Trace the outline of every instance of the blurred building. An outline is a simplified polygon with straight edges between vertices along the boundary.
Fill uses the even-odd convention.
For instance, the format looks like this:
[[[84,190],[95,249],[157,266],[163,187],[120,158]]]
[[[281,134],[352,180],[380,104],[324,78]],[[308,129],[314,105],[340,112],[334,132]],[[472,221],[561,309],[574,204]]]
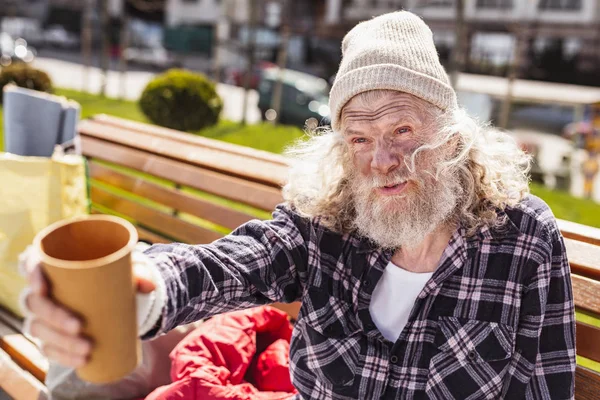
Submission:
[[[45,15],[47,6],[46,5],[47,1],[33,0],[0,0],[0,18],[5,17],[24,17],[38,19],[42,19]]]
[[[73,32],[78,32],[81,27],[81,11],[83,1],[69,0],[0,0],[0,29],[12,36],[24,38],[29,42],[36,45],[41,44],[44,40],[44,31],[48,26],[55,25],[60,25]]]
[[[562,71],[563,79],[568,79],[571,73],[572,83],[582,79],[588,82],[576,82],[600,85],[600,2],[596,0],[464,0],[467,43],[466,49],[469,62],[467,67],[476,72],[504,74],[508,65],[515,60],[515,49],[518,49],[519,75],[527,78],[555,80]],[[405,8],[419,14],[432,28],[436,42],[442,56],[447,56],[454,45],[455,0],[326,0],[326,17],[317,34],[335,36],[341,39],[346,31],[359,21],[384,13]],[[562,65],[556,61],[557,56],[562,59]]]
[[[551,81],[600,85],[600,1],[594,0],[464,0],[466,72],[505,76],[513,63],[518,62],[517,77]],[[255,0],[261,10],[257,36],[259,57],[274,61],[282,23],[288,23],[292,31],[288,65],[315,73],[327,78],[335,73],[340,60],[340,44],[343,37],[357,22],[394,10],[407,9],[420,15],[431,26],[442,61],[447,64],[455,42],[455,0],[319,0],[287,1],[291,17],[285,18],[285,13],[277,9],[283,0]],[[243,43],[247,40],[247,27],[249,23],[250,0],[222,0],[222,15],[216,24],[221,44],[231,40]],[[243,63],[240,47],[231,46],[220,49],[224,62]]]
[[[244,53],[250,40],[251,7],[255,7],[257,17],[255,22],[256,32],[255,50],[257,59],[275,63],[279,52],[282,50],[282,32],[287,28],[290,33],[287,49],[287,65],[295,69],[313,73],[328,78],[339,65],[340,39],[335,36],[330,37],[317,34],[325,19],[326,0],[305,0],[301,1],[289,0],[222,0],[222,13],[217,23],[219,48],[217,57],[222,65],[232,65],[240,68],[244,66],[247,58]]]
[[[394,10],[407,9],[419,14],[432,28],[441,59],[447,64],[455,44],[455,0],[80,0],[0,0],[0,18],[13,18],[11,28],[35,30],[57,23],[71,32],[81,32],[81,14],[86,4],[96,4],[106,1],[114,24],[113,42],[117,41],[119,20],[123,10],[136,22],[134,36],[143,41],[149,36],[155,44],[157,36],[167,49],[184,54],[194,54],[209,58],[217,57],[220,65],[243,68],[247,59],[247,45],[251,36],[249,32],[251,5],[257,9],[255,54],[257,59],[275,62],[280,51],[284,26],[291,31],[288,47],[288,66],[328,78],[336,72],[340,59],[340,44],[344,34],[358,22]],[[600,0],[464,0],[465,70],[469,72],[504,76],[513,64],[518,64],[517,75],[523,78],[600,86]],[[27,19],[27,23],[17,21],[14,17]]]
[[[202,54],[208,56],[212,55],[215,29],[216,23],[221,13],[221,1],[217,0],[166,0],[165,9],[165,20],[164,18],[165,29],[163,42],[166,47],[171,50],[182,53],[189,53]]]

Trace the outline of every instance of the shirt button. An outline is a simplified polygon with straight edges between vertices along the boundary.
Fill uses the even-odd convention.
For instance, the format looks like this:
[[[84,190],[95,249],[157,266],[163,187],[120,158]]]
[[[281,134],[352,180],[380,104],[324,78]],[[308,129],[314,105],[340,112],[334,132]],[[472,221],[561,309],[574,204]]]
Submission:
[[[390,358],[390,362],[393,364],[396,364],[398,361],[398,357],[396,355],[392,355]]]
[[[366,326],[367,331],[368,330],[372,330],[375,329],[375,325],[371,323],[368,323]]]
[[[363,281],[363,285],[366,289],[367,288],[371,285],[371,281],[367,278],[368,279],[364,279]]]
[[[468,353],[468,358],[472,360],[475,360],[477,356],[477,353],[473,350]]]

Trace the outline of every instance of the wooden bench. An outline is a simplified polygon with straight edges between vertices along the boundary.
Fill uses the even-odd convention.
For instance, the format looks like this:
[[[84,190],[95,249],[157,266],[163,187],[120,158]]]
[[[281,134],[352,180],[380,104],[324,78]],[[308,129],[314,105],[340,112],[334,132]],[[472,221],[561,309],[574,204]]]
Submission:
[[[153,243],[178,241],[193,243],[206,243],[218,238],[250,219],[265,218],[282,199],[280,187],[286,176],[288,165],[285,157],[148,125],[106,116],[97,116],[80,124],[83,154],[88,158],[91,181],[92,212],[114,214],[127,218],[136,225],[141,239]],[[20,334],[22,327],[21,321],[5,312],[0,312],[0,356],[12,360],[0,366],[0,387],[17,399],[32,399],[34,393],[43,396],[45,388],[42,383],[47,369],[47,363],[34,344]],[[565,221],[559,221],[566,243],[573,274],[573,285],[577,312],[600,319],[600,230]],[[600,329],[580,321],[577,324],[577,355],[600,363]],[[598,399],[600,395],[600,374],[578,365],[576,379],[576,399]],[[294,318],[298,314],[299,304],[287,305],[277,304]]]

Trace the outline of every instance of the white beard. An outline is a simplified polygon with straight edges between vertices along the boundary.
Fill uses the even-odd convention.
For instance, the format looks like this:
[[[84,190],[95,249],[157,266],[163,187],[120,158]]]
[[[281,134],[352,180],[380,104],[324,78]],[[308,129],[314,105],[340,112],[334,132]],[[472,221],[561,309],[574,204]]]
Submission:
[[[431,176],[425,177],[414,177],[392,173],[391,176],[367,178],[356,176],[351,177],[356,211],[355,228],[359,234],[370,239],[382,248],[395,249],[400,247],[413,248],[421,244],[426,235],[430,233],[441,224],[452,217],[462,194],[462,189],[457,174],[447,173],[435,180]],[[390,183],[401,181],[403,177],[409,179],[409,183],[402,193],[396,196],[383,196],[377,194],[375,188]]]

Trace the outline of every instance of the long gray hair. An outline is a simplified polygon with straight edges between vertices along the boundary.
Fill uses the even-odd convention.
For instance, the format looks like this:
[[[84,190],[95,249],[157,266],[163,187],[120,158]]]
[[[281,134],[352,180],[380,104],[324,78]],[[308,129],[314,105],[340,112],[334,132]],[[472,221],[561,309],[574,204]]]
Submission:
[[[436,120],[439,121],[437,140],[419,147],[411,156],[413,169],[417,155],[423,151],[437,148],[452,140],[457,140],[457,149],[452,158],[438,166],[438,173],[448,168],[458,175],[463,189],[454,217],[467,229],[468,234],[473,235],[479,227],[486,225],[492,228],[502,228],[506,221],[496,212],[515,205],[529,193],[528,178],[530,158],[509,135],[488,125],[477,122],[461,108],[443,113],[435,107],[429,107],[429,112],[438,113]],[[356,212],[348,172],[344,167],[349,161],[349,152],[341,134],[326,127],[309,132],[309,140],[300,141],[286,150],[292,161],[289,179],[283,190],[285,201],[302,215],[310,218],[319,217],[328,228],[341,233],[347,233],[355,229]],[[378,90],[360,94],[363,103],[368,104],[379,97],[385,95],[387,91]]]

